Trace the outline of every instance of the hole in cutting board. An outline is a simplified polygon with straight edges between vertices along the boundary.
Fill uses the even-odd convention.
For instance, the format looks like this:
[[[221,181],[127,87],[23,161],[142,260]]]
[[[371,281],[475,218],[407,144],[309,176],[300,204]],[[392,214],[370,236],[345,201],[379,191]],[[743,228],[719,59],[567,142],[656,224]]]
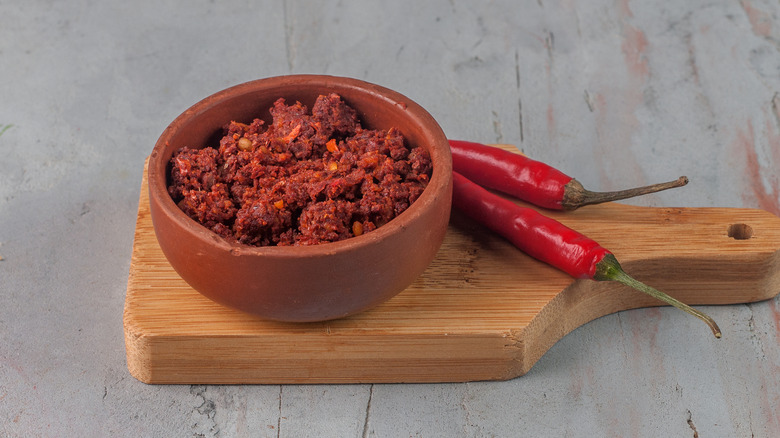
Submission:
[[[750,239],[753,235],[753,228],[746,224],[733,224],[729,226],[727,233],[729,237],[738,240],[745,240]]]

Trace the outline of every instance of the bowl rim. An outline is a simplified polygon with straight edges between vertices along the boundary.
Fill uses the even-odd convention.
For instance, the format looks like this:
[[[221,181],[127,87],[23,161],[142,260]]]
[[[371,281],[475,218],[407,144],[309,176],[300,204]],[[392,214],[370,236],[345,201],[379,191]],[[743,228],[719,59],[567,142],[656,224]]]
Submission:
[[[158,139],[150,155],[147,172],[149,196],[159,205],[163,213],[169,216],[195,239],[234,255],[287,258],[315,257],[326,257],[349,250],[361,248],[391,237],[397,232],[404,230],[408,224],[423,215],[428,206],[435,205],[436,196],[451,196],[447,189],[451,184],[452,166],[447,139],[441,127],[423,107],[400,93],[382,86],[354,78],[314,74],[297,74],[263,78],[237,84],[214,93],[195,103],[175,118],[165,129]],[[178,132],[178,128],[189,118],[202,114],[224,101],[246,93],[256,92],[262,89],[304,84],[308,87],[319,84],[325,93],[335,86],[341,89],[354,89],[372,96],[387,105],[394,106],[407,112],[408,116],[421,130],[442,141],[442,147],[431,146],[428,150],[433,164],[432,177],[422,194],[403,212],[387,223],[370,232],[339,241],[303,246],[252,246],[226,239],[191,218],[177,206],[167,191],[167,162],[162,159],[169,140]]]

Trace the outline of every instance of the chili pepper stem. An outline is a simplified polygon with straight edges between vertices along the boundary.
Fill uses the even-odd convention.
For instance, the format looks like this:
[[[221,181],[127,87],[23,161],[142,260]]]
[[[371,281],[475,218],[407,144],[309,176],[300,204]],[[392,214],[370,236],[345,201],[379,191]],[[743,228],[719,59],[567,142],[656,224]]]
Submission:
[[[630,276],[624,271],[615,257],[611,254],[607,254],[596,266],[596,273],[592,279],[602,281],[607,280],[616,281],[640,291],[669,304],[702,320],[709,326],[716,338],[721,338],[721,332],[715,321],[709,316],[666,294],[642,283]]]
[[[565,185],[564,198],[561,205],[564,210],[573,210],[583,206],[597,204],[625,199],[653,193],[673,188],[682,187],[688,183],[688,177],[682,176],[677,180],[624,190],[605,192],[594,192],[585,189],[580,182],[574,179]]]

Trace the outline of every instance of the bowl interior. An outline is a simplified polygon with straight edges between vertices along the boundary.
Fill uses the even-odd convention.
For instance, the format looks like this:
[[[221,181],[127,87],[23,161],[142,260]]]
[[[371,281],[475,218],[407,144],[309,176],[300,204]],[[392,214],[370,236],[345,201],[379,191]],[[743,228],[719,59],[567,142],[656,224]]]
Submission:
[[[301,253],[301,247],[254,247],[231,242],[218,236],[189,217],[177,207],[167,192],[170,159],[175,151],[185,146],[196,148],[218,145],[225,125],[232,121],[247,123],[258,117],[268,123],[272,122],[269,108],[282,96],[290,104],[299,101],[310,109],[319,95],[330,93],[338,93],[346,104],[355,109],[363,127],[369,129],[388,129],[393,127],[401,131],[409,146],[421,146],[428,151],[434,164],[432,178],[426,190],[407,210],[390,222],[369,233],[341,241],[305,247],[308,253],[328,253],[338,250],[338,246],[350,246],[381,238],[415,217],[435,193],[450,184],[451,162],[446,136],[430,114],[417,104],[399,93],[380,86],[353,79],[319,75],[297,75],[262,79],[234,86],[210,96],[194,105],[183,113],[164,131],[152,152],[149,167],[150,196],[156,197],[161,206],[194,234],[213,241],[217,245],[231,248],[234,254],[245,253],[265,254],[272,252],[280,256],[295,256]]]

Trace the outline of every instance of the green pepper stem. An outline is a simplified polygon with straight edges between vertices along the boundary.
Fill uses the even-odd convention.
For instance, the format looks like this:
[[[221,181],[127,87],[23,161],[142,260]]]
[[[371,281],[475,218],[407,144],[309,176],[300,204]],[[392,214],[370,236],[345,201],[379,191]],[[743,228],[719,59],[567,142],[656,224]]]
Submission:
[[[624,190],[605,192],[594,192],[585,189],[579,181],[572,179],[564,188],[564,198],[562,202],[562,208],[565,210],[573,210],[583,206],[615,201],[653,193],[673,188],[682,187],[688,183],[688,177],[682,176],[677,180]]]
[[[611,254],[607,254],[596,266],[596,273],[592,279],[602,281],[616,281],[640,291],[669,304],[702,320],[709,326],[716,338],[721,338],[721,332],[717,324],[711,317],[664,293],[642,283],[628,275],[622,268],[616,258]]]

